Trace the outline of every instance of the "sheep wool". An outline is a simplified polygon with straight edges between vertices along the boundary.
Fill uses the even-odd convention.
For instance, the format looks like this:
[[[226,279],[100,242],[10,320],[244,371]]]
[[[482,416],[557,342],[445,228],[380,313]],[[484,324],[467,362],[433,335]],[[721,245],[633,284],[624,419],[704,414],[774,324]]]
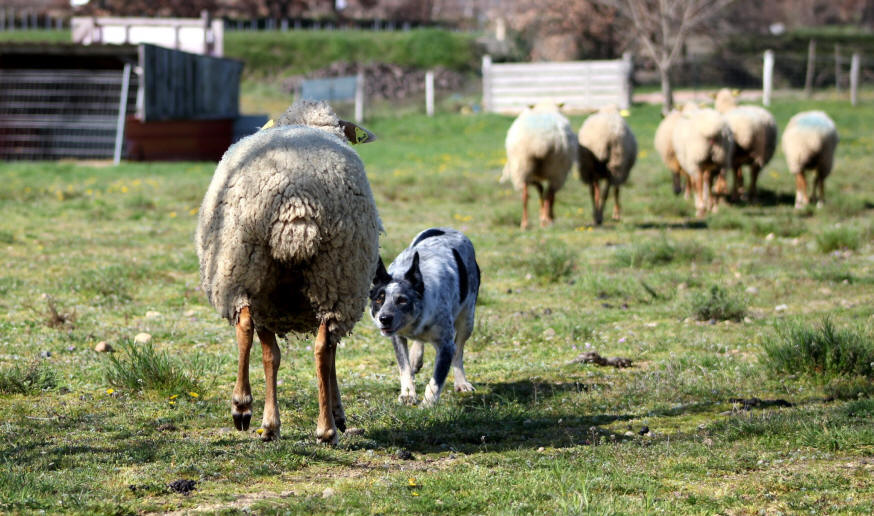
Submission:
[[[619,186],[626,182],[637,157],[637,144],[635,136],[616,107],[611,105],[603,108],[587,118],[581,127],[578,135],[579,149],[579,172],[581,180],[592,187],[595,223],[601,224],[604,203],[611,184],[615,189],[614,219],[619,219]],[[606,179],[607,185],[602,199],[598,182]]]
[[[711,199],[711,182],[720,174],[722,170],[731,164],[733,145],[731,131],[723,117],[718,111],[708,108],[700,108],[683,112],[677,122],[672,135],[672,143],[680,166],[689,175],[695,200],[696,214],[701,217],[708,211],[716,208]]]
[[[789,171],[796,175],[796,208],[802,208],[808,204],[807,188],[805,171],[813,168],[816,172],[812,202],[824,201],[824,180],[832,171],[835,153],[839,138],[835,124],[827,114],[821,111],[806,111],[797,114],[791,118],[782,136],[782,148],[786,158]]]
[[[742,165],[748,165],[750,169],[750,197],[754,197],[756,192],[756,183],[760,170],[769,163],[775,151],[777,142],[777,124],[772,114],[767,110],[758,106],[737,106],[735,102],[735,95],[727,89],[722,89],[717,94],[715,104],[716,109],[723,114],[732,133],[734,145],[732,164],[734,171],[734,180],[732,190],[732,197],[736,197],[739,187],[743,180],[741,170]]]
[[[560,113],[558,104],[545,101],[526,109],[516,118],[509,128],[505,143],[507,155],[507,162],[503,170],[501,182],[511,181],[516,190],[522,190],[523,207],[522,228],[526,228],[528,223],[527,210],[528,186],[533,184],[541,194],[541,225],[549,225],[553,219],[553,206],[555,193],[563,186],[570,170],[577,158],[577,139],[568,120]]]
[[[378,235],[382,228],[362,162],[348,144],[339,120],[326,103],[297,102],[272,127],[260,131],[232,145],[220,160],[202,204],[195,238],[203,290],[220,315],[235,324],[242,308],[248,305],[254,325],[280,335],[290,332],[313,332],[322,321],[339,337],[349,332],[362,315],[378,256]]]

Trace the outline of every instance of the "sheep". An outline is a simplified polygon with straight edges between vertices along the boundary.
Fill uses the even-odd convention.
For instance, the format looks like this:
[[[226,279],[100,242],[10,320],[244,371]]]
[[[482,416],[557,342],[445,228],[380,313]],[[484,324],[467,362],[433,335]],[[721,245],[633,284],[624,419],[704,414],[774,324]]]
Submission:
[[[717,207],[711,196],[712,183],[731,162],[733,145],[731,132],[725,120],[718,111],[708,108],[702,108],[684,112],[677,121],[672,136],[672,143],[676,153],[677,160],[681,168],[688,173],[695,203],[696,216],[701,217],[708,211],[716,211]]]
[[[825,200],[824,181],[832,169],[836,147],[840,140],[834,123],[827,114],[821,111],[805,111],[797,114],[791,118],[782,136],[782,148],[786,158],[789,171],[796,176],[796,192],[795,209],[802,209],[811,201],[820,206]],[[816,169],[812,198],[808,199],[805,173],[807,169]]]
[[[671,110],[662,120],[657,128],[654,138],[654,147],[659,154],[662,160],[672,173],[673,189],[674,193],[678,195],[683,192],[686,199],[690,197],[690,182],[688,174],[684,171],[677,160],[675,151],[672,140],[673,132],[677,122],[683,113],[687,113],[699,107],[693,102],[687,102],[682,108]]]
[[[767,110],[758,106],[737,106],[735,99],[736,94],[726,89],[722,89],[716,94],[715,105],[716,110],[723,114],[733,135],[734,147],[732,163],[733,172],[733,179],[731,195],[732,200],[737,200],[740,188],[743,184],[742,165],[748,165],[750,170],[750,187],[745,196],[753,201],[756,197],[756,187],[758,176],[763,167],[767,165],[773,156],[777,141],[777,124],[772,114]]]
[[[363,143],[374,139],[371,132],[338,118],[327,103],[300,101],[292,105],[270,128],[264,129],[231,146],[220,161],[202,203],[195,237],[202,288],[217,312],[235,326],[239,355],[237,379],[233,392],[231,413],[237,430],[248,430],[251,414],[252,398],[248,375],[249,357],[254,331],[261,341],[266,382],[266,391],[261,436],[266,441],[280,438],[280,423],[276,392],[276,376],[280,362],[280,351],[275,337],[291,332],[318,332],[314,346],[318,383],[319,412],[316,436],[320,442],[332,444],[338,441],[337,429],[345,432],[345,419],[335,371],[335,349],[340,338],[348,333],[361,317],[378,259],[378,237],[382,227],[362,162],[346,142]]]
[[[610,105],[602,108],[596,113],[588,117],[581,127],[578,134],[579,148],[578,166],[581,180],[589,185],[593,204],[594,222],[597,226],[602,224],[604,205],[609,195],[611,185],[615,187],[613,214],[613,220],[620,220],[620,185],[626,182],[637,155],[637,143],[633,133],[615,106]],[[605,186],[602,193],[600,186],[601,180],[605,180]]]
[[[523,230],[528,228],[528,186],[533,185],[540,195],[540,220],[542,228],[549,225],[554,221],[554,201],[556,192],[564,185],[569,171],[576,160],[577,139],[568,120],[560,113],[558,104],[546,101],[527,107],[514,121],[507,132],[505,144],[507,155],[507,160],[500,182],[511,181],[516,190],[522,190],[522,200],[523,210],[521,224]]]

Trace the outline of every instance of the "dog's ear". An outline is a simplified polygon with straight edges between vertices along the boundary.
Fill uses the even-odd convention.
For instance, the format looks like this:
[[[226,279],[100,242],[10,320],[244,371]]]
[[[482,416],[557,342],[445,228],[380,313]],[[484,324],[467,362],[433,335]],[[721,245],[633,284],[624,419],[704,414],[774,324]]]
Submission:
[[[409,269],[405,274],[405,279],[410,282],[415,291],[420,295],[423,295],[425,287],[419,264],[419,254],[417,251],[414,255],[412,262]]]
[[[383,261],[381,257],[378,257],[377,269],[375,275],[373,279],[373,285],[376,286],[385,285],[391,282],[392,278],[390,274],[387,271]]]

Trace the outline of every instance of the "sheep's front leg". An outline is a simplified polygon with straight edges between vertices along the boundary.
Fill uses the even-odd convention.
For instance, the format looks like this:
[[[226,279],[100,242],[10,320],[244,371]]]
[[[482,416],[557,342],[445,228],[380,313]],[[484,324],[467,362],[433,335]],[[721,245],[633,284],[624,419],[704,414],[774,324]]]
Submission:
[[[262,422],[262,431],[261,437],[265,442],[280,438],[280,422],[277,395],[277,375],[281,359],[281,353],[274,333],[266,330],[257,329],[257,333],[262,346],[262,359],[265,375],[266,390],[264,412]]]
[[[697,217],[702,217],[706,214],[707,206],[705,202],[704,191],[710,186],[704,187],[702,173],[699,171],[690,178],[693,192],[694,202]]]
[[[740,199],[740,195],[744,185],[743,171],[741,166],[735,166],[733,172],[733,180],[731,193],[730,198],[731,202],[736,202]]]
[[[590,195],[592,200],[593,208],[593,217],[595,225],[601,225],[602,221],[601,217],[601,213],[599,207],[602,201],[600,186],[598,179],[593,179],[589,186],[590,186]]]
[[[417,399],[413,377],[412,366],[410,361],[406,338],[395,335],[392,339],[398,365],[400,379],[401,391],[397,401],[403,404],[412,405],[416,404]]]
[[[423,406],[428,407],[433,406],[438,402],[441,391],[444,385],[455,354],[456,348],[454,340],[454,334],[445,335],[435,345],[437,354],[435,364],[433,376],[426,387],[423,399]]]
[[[761,167],[754,163],[750,165],[750,187],[747,195],[747,199],[753,201],[757,200],[757,185],[758,177],[761,171]]]
[[[620,190],[620,188],[617,184],[614,191],[614,203],[613,214],[612,216],[613,220],[618,221],[621,219]]]
[[[252,403],[252,398],[249,377],[249,357],[253,339],[253,325],[248,307],[242,307],[235,328],[239,352],[238,361],[238,373],[232,397],[231,413],[236,429],[242,431],[248,430],[252,415],[251,407]]]
[[[822,168],[817,168],[812,192],[813,196],[811,200],[817,207],[821,207],[825,203],[824,182],[826,175]]]
[[[326,444],[335,444],[339,441],[331,406],[332,396],[331,365],[332,347],[336,345],[328,332],[326,322],[322,321],[319,327],[314,349],[317,376],[319,413],[317,423],[317,430],[316,435],[319,442]]]
[[[550,186],[548,186],[542,196],[541,212],[540,215],[541,227],[546,227],[552,224],[554,220],[554,210],[555,190]]]
[[[528,189],[529,187],[528,183],[525,183],[522,188],[522,218],[520,226],[522,230],[527,230],[529,225],[528,218],[528,209],[529,193]]]

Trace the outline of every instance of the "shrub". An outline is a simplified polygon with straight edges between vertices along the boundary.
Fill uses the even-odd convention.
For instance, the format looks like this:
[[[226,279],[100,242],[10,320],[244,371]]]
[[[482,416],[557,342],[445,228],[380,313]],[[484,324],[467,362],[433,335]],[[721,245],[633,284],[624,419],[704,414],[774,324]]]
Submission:
[[[855,250],[859,248],[861,240],[860,230],[848,227],[834,227],[826,230],[816,236],[816,242],[821,252],[828,253],[837,250]]]
[[[784,216],[771,219],[758,219],[754,221],[752,227],[754,234],[761,236],[765,236],[769,234],[773,234],[780,237],[796,237],[802,234],[806,231],[806,226],[799,218],[791,216]]]
[[[556,283],[571,276],[576,266],[577,253],[561,240],[547,240],[539,243],[538,247],[527,250],[525,254],[515,259],[514,265],[525,270],[541,281],[547,283]]]
[[[713,260],[714,254],[711,249],[695,241],[683,241],[679,242],[664,238],[660,238],[637,243],[632,243],[631,246],[620,248],[615,252],[613,259],[615,265],[623,267],[643,267],[661,265],[673,263],[688,263],[692,262],[707,263]]]
[[[839,376],[874,378],[874,336],[855,329],[837,329],[827,316],[819,327],[810,327],[796,321],[790,322],[778,327],[777,335],[766,339],[763,344],[765,362],[775,371],[788,374],[806,374],[826,380]]]
[[[37,359],[31,362],[23,369],[16,366],[0,371],[0,393],[9,394],[31,394],[56,387],[57,383],[54,371],[42,360]]]
[[[691,302],[691,310],[695,318],[702,321],[715,320],[725,320],[742,321],[747,312],[746,303],[744,299],[727,291],[717,285],[713,285],[708,293],[698,292],[693,295]]]
[[[139,345],[125,344],[120,347],[126,353],[124,357],[109,356],[109,361],[105,368],[105,378],[110,385],[134,391],[151,390],[167,393],[174,393],[196,391],[200,388],[199,382],[205,370],[205,363],[195,354],[190,362],[184,362],[163,352],[157,352],[151,344]]]

